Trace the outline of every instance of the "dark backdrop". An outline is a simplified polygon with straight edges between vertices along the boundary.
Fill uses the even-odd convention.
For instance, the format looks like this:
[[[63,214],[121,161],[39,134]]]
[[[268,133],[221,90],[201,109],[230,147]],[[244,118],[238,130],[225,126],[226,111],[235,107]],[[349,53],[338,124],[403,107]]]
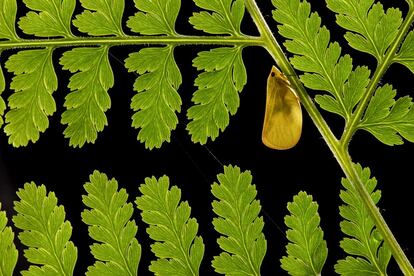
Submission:
[[[286,203],[301,190],[307,191],[318,201],[322,227],[329,247],[329,253],[323,274],[332,275],[335,261],[345,255],[338,245],[343,236],[339,230],[340,217],[338,213],[340,182],[342,172],[308,115],[304,111],[304,121],[302,138],[296,147],[287,151],[273,151],[261,144],[261,131],[264,114],[266,79],[274,62],[264,49],[258,48],[245,48],[243,55],[248,74],[248,82],[241,94],[241,105],[236,115],[232,117],[228,128],[214,141],[204,146],[192,143],[186,129],[186,111],[191,105],[191,97],[196,88],[192,85],[197,73],[190,63],[200,50],[206,50],[211,47],[184,46],[176,48],[175,55],[183,76],[183,83],[179,91],[183,101],[182,111],[179,115],[180,123],[172,134],[171,142],[156,150],[148,151],[136,139],[137,131],[131,127],[131,117],[130,100],[135,93],[132,89],[135,76],[127,73],[122,62],[130,52],[140,50],[138,47],[112,47],[110,60],[115,76],[115,86],[109,91],[112,101],[112,108],[106,113],[109,124],[99,136],[95,144],[89,144],[80,149],[70,148],[62,133],[64,129],[60,122],[69,74],[56,63],[65,49],[58,49],[54,54],[55,66],[59,80],[59,88],[54,95],[59,109],[50,119],[50,126],[37,143],[23,148],[14,148],[8,144],[6,134],[0,135],[0,199],[10,219],[13,214],[13,201],[17,199],[15,191],[26,182],[34,181],[38,184],[45,184],[49,191],[54,191],[65,208],[68,218],[74,227],[72,239],[78,248],[78,261],[75,274],[82,275],[93,261],[87,246],[92,242],[87,233],[87,228],[81,221],[83,185],[93,170],[97,169],[118,180],[120,186],[128,190],[132,202],[138,194],[137,186],[143,182],[145,177],[168,175],[172,184],[182,189],[182,199],[189,201],[192,208],[192,215],[200,222],[199,233],[203,237],[206,248],[201,270],[203,276],[214,273],[210,265],[212,257],[221,253],[216,241],[218,235],[213,230],[210,185],[223,170],[222,164],[238,165],[243,170],[250,170],[262,205],[268,249],[262,268],[262,275],[274,275],[283,274],[278,261],[285,253],[286,240],[283,219],[287,212]],[[413,219],[412,184],[412,158],[414,146],[408,142],[402,146],[390,147],[383,145],[366,132],[358,132],[352,141],[350,151],[354,161],[371,168],[373,174],[379,181],[378,187],[384,192],[379,207],[386,220],[411,260],[414,261],[414,241],[411,228],[406,225]],[[392,83],[398,90],[398,96],[413,94],[412,85],[414,79],[409,70],[394,64],[381,83]],[[148,274],[148,266],[154,256],[150,251],[150,242],[145,231],[146,226],[141,221],[137,210],[134,215],[139,227],[137,236],[143,251],[139,269],[141,275]],[[323,16],[323,23],[330,28],[332,38],[344,44],[344,31],[334,24],[334,17],[320,1],[312,1],[313,8]],[[184,34],[197,34],[187,22],[186,18],[196,9],[191,1],[182,1],[182,11],[179,16],[177,30]],[[354,65],[366,65],[375,66],[375,60],[343,45],[343,51],[354,56]],[[340,135],[344,121],[337,116],[323,113],[336,135]],[[272,29],[276,32],[276,25],[271,18],[270,1],[260,5]],[[250,34],[257,33],[247,14],[243,24],[243,32]],[[28,268],[20,253],[17,271]],[[396,264],[392,261],[389,275],[399,275]],[[126,9],[125,18],[133,14],[135,10],[130,2]],[[8,51],[2,54],[2,64],[11,54],[15,51]],[[7,91],[3,95],[6,99],[12,92]],[[27,11],[21,8],[18,15],[22,15]],[[7,73],[6,78],[9,83],[12,76]],[[23,248],[16,240],[21,253]]]

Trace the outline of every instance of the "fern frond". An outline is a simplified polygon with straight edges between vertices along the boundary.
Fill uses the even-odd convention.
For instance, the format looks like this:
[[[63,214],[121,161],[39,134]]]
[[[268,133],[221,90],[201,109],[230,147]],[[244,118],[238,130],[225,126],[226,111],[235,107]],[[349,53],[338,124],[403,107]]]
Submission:
[[[414,29],[407,34],[407,35],[399,51],[394,59],[394,61],[399,63],[407,67],[414,75]]]
[[[241,172],[239,167],[225,166],[224,173],[217,176],[219,183],[213,183],[212,188],[212,193],[219,200],[214,200],[212,204],[213,210],[219,217],[213,219],[214,228],[222,235],[217,241],[220,247],[225,251],[218,256],[214,257],[212,264],[216,272],[228,275],[260,275],[260,267],[266,252],[267,243],[264,235],[262,231],[264,226],[263,218],[258,216],[261,209],[260,201],[256,200],[257,191],[255,185],[251,184],[252,178],[250,171]]]
[[[402,14],[400,10],[396,8],[389,8],[386,13],[381,3],[377,3],[373,4],[375,0],[327,0],[327,7],[337,13],[336,17],[338,25],[350,32],[345,33],[345,38],[348,42],[350,46],[360,51],[368,53],[374,56],[380,64],[384,56],[386,51],[391,44],[396,38],[400,26],[402,22]]]
[[[114,85],[114,78],[108,57],[109,46],[102,46],[91,48],[76,48],[64,53],[60,61],[63,68],[73,73],[78,72],[71,77],[68,87],[73,91],[66,96],[64,106],[68,109],[62,113],[62,123],[68,125],[64,131],[65,137],[70,139],[70,145],[82,147],[86,142],[90,142],[94,143],[97,138],[97,133],[103,130],[107,123],[107,119],[104,113],[111,107],[111,100],[107,92]]]
[[[90,177],[90,181],[84,185],[87,195],[83,195],[82,198],[85,205],[90,208],[82,212],[82,219],[89,227],[89,235],[96,241],[101,243],[94,243],[91,247],[91,252],[97,260],[93,266],[89,266],[87,275],[137,275],[138,266],[141,254],[141,247],[135,237],[137,232],[137,226],[134,220],[131,219],[133,212],[133,205],[127,202],[128,195],[125,189],[118,190],[118,185],[115,179],[108,180],[106,175],[95,170]]]
[[[348,121],[351,116],[354,108],[361,98],[369,81],[370,70],[366,67],[358,67],[353,71],[352,59],[349,55],[341,56],[341,48],[337,42],[330,42],[330,34],[326,27],[320,27],[321,19],[317,13],[311,13],[310,4],[305,1],[293,0],[289,1],[279,0],[271,0],[276,8],[273,12],[273,17],[279,24],[278,28],[281,35],[289,39],[284,44],[287,50],[295,55],[291,60],[292,65],[297,69],[306,72],[299,77],[306,87],[311,89],[325,91],[331,95],[317,95],[315,99],[318,104],[324,109],[342,116]]]
[[[72,227],[69,221],[65,221],[65,213],[63,205],[57,206],[57,198],[53,192],[47,193],[45,185],[37,186],[33,182],[24,184],[24,188],[20,188],[17,193],[20,200],[15,202],[14,208],[17,213],[12,219],[16,227],[22,230],[18,236],[21,242],[29,248],[24,251],[25,258],[30,262],[41,266],[30,266],[28,271],[23,271],[22,275],[73,275],[74,268],[77,258],[77,249],[70,239],[72,232]]]
[[[85,11],[76,17],[73,21],[73,25],[77,27],[79,31],[95,36],[112,35],[118,35],[123,36],[124,34],[122,28],[122,17],[124,10],[124,0],[81,0],[82,7],[86,9]]]
[[[8,98],[8,105],[10,109],[6,114],[6,125],[4,130],[9,137],[9,143],[16,147],[25,146],[31,141],[35,142],[39,139],[39,135],[47,129],[49,125],[48,116],[51,116],[56,110],[56,105],[52,93],[57,90],[58,82],[53,65],[52,56],[53,48],[30,50],[21,51],[11,56],[6,63],[6,67],[9,72],[15,73],[10,88],[16,91]]]
[[[197,236],[198,226],[196,219],[190,217],[191,208],[187,202],[180,202],[181,194],[181,190],[175,186],[169,188],[169,179],[166,175],[157,180],[155,177],[145,179],[145,184],[140,185],[139,189],[142,194],[135,202],[141,211],[141,215],[144,222],[150,225],[146,230],[151,239],[155,240],[155,243],[151,245],[151,249],[158,258],[156,261],[152,261],[149,269],[156,275],[199,275],[199,269],[204,253],[204,244],[201,236]]]
[[[14,234],[11,227],[6,225],[8,221],[5,211],[1,211],[1,201],[0,204],[0,276],[12,276],[17,262],[18,256],[18,252],[15,246],[14,241]]]
[[[140,10],[133,16],[131,16],[127,22],[127,26],[133,31],[145,35],[176,35],[175,27],[175,23],[181,6],[181,0],[172,0],[156,1],[156,2],[149,0],[134,0],[136,8]]]
[[[335,267],[336,272],[342,275],[387,275],[386,271],[388,263],[391,257],[391,252],[385,244],[380,234],[370,216],[368,211],[353,185],[346,179],[342,179],[341,183],[345,189],[341,191],[340,196],[345,205],[340,206],[340,214],[344,219],[341,223],[341,229],[344,234],[349,236],[341,241],[340,245],[347,254],[351,255],[342,260],[339,260]],[[380,190],[375,190],[377,183],[376,178],[370,178],[370,170],[367,168],[363,169],[358,163],[355,169],[375,204],[380,200],[381,194]]]
[[[395,100],[396,92],[392,87],[393,86],[387,84],[377,89],[368,106],[358,128],[368,131],[383,143],[390,146],[404,144],[401,136],[410,142],[414,142],[414,111],[412,99],[408,96],[402,97]]]
[[[242,19],[244,15],[245,8],[243,0],[193,0],[198,7],[209,11],[203,11],[195,13],[190,17],[189,22],[193,25],[195,29],[201,30],[207,33],[214,34],[228,34],[234,36],[238,36],[242,35],[240,29]]]
[[[22,0],[28,8],[35,11],[29,11],[25,16],[20,18],[18,24],[24,33],[34,35],[40,37],[72,37],[71,26],[71,20],[76,4],[76,0],[56,0],[52,1],[48,0],[39,0],[35,1],[31,0]]]
[[[242,53],[243,47],[239,46],[231,47],[216,48],[209,51],[204,51],[199,53],[197,58],[193,59],[193,65],[199,70],[205,70],[195,79],[195,85],[199,88],[194,94],[192,100],[195,105],[188,109],[187,116],[192,121],[188,123],[187,128],[191,136],[193,142],[206,143],[209,137],[214,141],[219,136],[219,131],[223,131],[229,125],[229,113],[234,116],[240,104],[239,94],[248,80],[242,58]]]
[[[136,72],[141,75],[135,82],[134,86],[134,90],[138,92],[132,99],[131,107],[136,112],[133,116],[132,126],[136,128],[141,128],[138,135],[138,140],[144,143],[147,148],[151,149],[155,147],[160,148],[164,141],[170,142],[171,130],[175,129],[179,121],[175,112],[180,112],[181,108],[181,98],[177,91],[182,82],[181,74],[175,61],[173,53],[175,47],[171,46],[165,46],[167,47],[145,48],[136,53],[132,53],[125,61],[125,65],[128,70]]]
[[[304,192],[300,192],[293,198],[293,202],[289,202],[287,207],[291,215],[285,216],[285,225],[289,228],[286,233],[289,242],[286,247],[287,253],[281,260],[281,267],[291,275],[320,275],[326,260],[328,251],[326,242],[323,238],[323,232],[320,226],[320,218],[318,212],[318,204],[314,202],[312,196]]]

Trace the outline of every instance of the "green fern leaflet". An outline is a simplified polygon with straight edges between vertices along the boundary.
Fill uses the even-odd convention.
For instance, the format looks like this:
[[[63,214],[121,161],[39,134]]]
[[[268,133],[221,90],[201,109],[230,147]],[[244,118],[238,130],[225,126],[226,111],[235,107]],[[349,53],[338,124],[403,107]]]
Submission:
[[[402,137],[411,142],[414,142],[414,111],[412,99],[411,97],[407,96],[399,98],[395,101],[396,92],[391,85],[385,85],[378,88],[371,100],[359,125],[360,128],[369,132],[384,144],[391,145],[399,145],[403,143]]]
[[[39,138],[40,133],[45,131],[49,125],[48,116],[52,115],[56,110],[56,104],[51,94],[57,90],[58,82],[54,69],[52,59],[53,48],[45,48],[47,49],[29,50],[22,51],[10,57],[6,63],[6,67],[9,72],[13,72],[15,75],[11,84],[11,88],[16,91],[8,98],[8,104],[10,109],[6,114],[6,125],[4,129],[9,138],[9,142],[16,147],[25,146],[31,141],[36,142]]]
[[[217,176],[219,183],[214,183],[211,190],[216,199],[212,204],[214,213],[219,216],[213,219],[214,228],[222,235],[217,241],[220,247],[224,252],[219,255],[214,257],[212,264],[216,271],[221,274],[230,275],[260,275],[260,267],[266,252],[267,244],[265,237],[262,231],[264,226],[263,218],[258,216],[260,212],[261,208],[260,202],[255,199],[257,193],[255,185],[251,184],[252,178],[250,171],[241,172],[239,167],[226,166],[223,173]]]
[[[414,30],[409,32],[404,41],[394,61],[404,65],[411,70],[411,71],[414,75]]]
[[[340,196],[345,205],[340,206],[340,214],[344,219],[341,223],[341,231],[348,236],[342,240],[340,244],[342,248],[349,256],[342,260],[339,260],[335,267],[335,271],[340,274],[345,276],[362,275],[387,275],[386,269],[391,256],[391,252],[384,242],[372,219],[370,217],[367,210],[354,187],[347,179],[343,179],[342,184],[345,190],[342,190]],[[377,183],[376,178],[370,178],[370,170],[367,168],[363,169],[358,163],[355,167],[373,201],[377,204],[381,196],[380,190],[375,190]]]
[[[17,262],[18,256],[18,252],[14,244],[14,234],[10,226],[7,226],[7,222],[8,222],[5,211],[1,211],[1,202],[0,205],[0,276],[12,276],[15,267]]]
[[[363,1],[357,0],[326,0],[328,8],[337,13],[337,24],[349,31],[345,34],[345,38],[348,42],[350,46],[360,51],[368,53],[374,56],[381,63],[387,50],[396,38],[402,21],[402,14],[399,9],[391,8],[385,12],[381,3],[377,3],[373,4],[374,0]]]
[[[122,21],[122,17],[124,9],[124,1],[100,0],[81,0],[82,7],[86,9],[79,15],[77,15],[75,20],[73,20],[73,25],[77,27],[79,31],[87,33],[94,36],[111,35],[123,35],[122,27],[121,25]]]
[[[89,234],[93,239],[100,243],[94,243],[91,247],[91,252],[97,260],[93,266],[88,267],[87,276],[100,275],[137,275],[138,266],[141,255],[141,247],[135,237],[137,232],[137,226],[134,220],[131,219],[134,209],[132,203],[127,203],[128,195],[124,189],[118,190],[118,185],[115,179],[108,180],[106,175],[95,170],[90,177],[90,182],[86,183],[84,187],[88,194],[83,196],[83,201],[86,206],[90,208],[82,212],[82,219],[89,227]]]
[[[18,23],[19,27],[23,30],[24,33],[42,37],[73,37],[71,30],[71,23],[72,17],[76,4],[76,0],[63,0],[53,1],[39,0],[35,1],[26,0],[23,1],[30,10],[25,16],[21,17]]]
[[[328,251],[326,242],[323,238],[323,232],[320,226],[320,218],[317,211],[318,203],[314,202],[312,196],[308,195],[304,192],[301,192],[293,198],[293,202],[288,203],[288,208],[290,215],[285,216],[285,223],[289,228],[286,233],[289,242],[286,247],[288,255],[281,258],[281,267],[291,275],[297,276],[304,275],[320,275],[326,260]]]
[[[104,112],[110,108],[111,102],[109,95],[107,93],[108,89],[112,87],[114,83],[113,73],[108,60],[108,47],[100,47],[98,48],[76,48],[65,53],[60,60],[61,65],[63,65],[63,69],[69,70],[70,72],[75,73],[71,78],[69,86],[72,92],[67,95],[65,101],[65,106],[67,109],[62,115],[62,123],[68,125],[64,132],[66,138],[70,138],[70,145],[82,147],[86,142],[94,142],[97,138],[97,133],[102,130],[107,124],[107,119]]]
[[[181,190],[175,186],[169,187],[169,179],[166,175],[158,179],[154,177],[145,179],[145,184],[140,185],[139,189],[142,195],[136,199],[137,208],[141,210],[142,220],[149,225],[147,232],[155,242],[151,245],[151,249],[158,259],[151,262],[149,269],[156,275],[199,275],[199,269],[204,253],[204,244],[201,236],[197,236],[198,226],[196,219],[190,217],[191,208],[187,202],[180,202],[181,196]]]
[[[64,276],[69,275],[73,275],[74,268],[77,258],[77,249],[70,239],[72,232],[72,227],[69,221],[65,221],[65,215],[64,206],[57,206],[57,198],[53,192],[47,193],[45,185],[38,186],[34,183],[26,183],[17,193],[20,200],[15,202],[14,210],[18,213],[13,217],[13,221],[16,227],[22,230],[18,236],[23,245],[29,248],[24,250],[24,254],[28,261],[37,265],[31,265],[28,270],[21,273],[24,275],[60,275]]]
[[[141,128],[138,136],[138,140],[144,143],[147,148],[151,149],[155,147],[159,149],[164,141],[170,142],[171,129],[172,131],[178,123],[178,119],[175,112],[180,112],[181,106],[181,99],[177,91],[181,83],[181,74],[175,62],[173,54],[174,47],[170,46],[160,48],[145,48],[136,53],[131,54],[125,61],[125,65],[129,71],[134,71],[141,75],[136,81],[133,88],[138,92],[132,99],[131,107],[136,113],[132,116],[133,121],[132,125],[136,128]]]

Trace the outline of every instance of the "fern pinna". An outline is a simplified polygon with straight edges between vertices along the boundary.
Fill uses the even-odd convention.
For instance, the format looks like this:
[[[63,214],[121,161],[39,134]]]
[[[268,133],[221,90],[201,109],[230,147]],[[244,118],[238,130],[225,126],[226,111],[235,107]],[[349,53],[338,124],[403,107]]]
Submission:
[[[193,0],[196,10],[188,21],[201,35],[183,35],[175,27],[182,5],[180,0],[134,0],[136,12],[124,21],[125,1],[103,0],[23,0],[19,7],[16,0],[1,0],[0,5],[0,53],[12,49],[10,56],[0,64],[0,93],[8,99],[0,98],[0,123],[14,148],[36,142],[49,126],[49,119],[58,109],[54,96],[59,89],[55,67],[60,66],[71,74],[61,116],[65,136],[72,147],[81,147],[88,143],[94,143],[108,124],[106,113],[111,106],[111,89],[116,81],[110,61],[111,47],[123,45],[144,45],[142,49],[130,53],[124,62],[125,68],[136,75],[131,102],[132,125],[137,131],[137,140],[149,149],[159,148],[171,139],[171,133],[179,124],[178,113],[182,111],[181,86],[184,81],[174,55],[179,45],[210,45],[211,49],[200,51],[192,63],[199,73],[195,80],[191,106],[187,110],[187,130],[193,142],[203,144],[216,139],[227,127],[240,106],[240,95],[248,80],[242,53],[247,46],[258,46],[266,49],[297,92],[304,107],[345,174],[341,198],[346,205],[340,206],[341,228],[346,236],[340,245],[348,255],[335,266],[335,272],[345,275],[357,274],[363,270],[365,274],[384,275],[391,254],[405,275],[414,275],[414,269],[385,222],[376,205],[379,199],[374,180],[370,179],[369,170],[353,163],[349,153],[350,142],[358,130],[364,130],[386,145],[392,146],[414,141],[414,115],[412,98],[408,96],[397,97],[397,91],[389,83],[379,83],[390,65],[399,63],[414,74],[414,31],[410,29],[414,19],[414,1],[406,0],[408,9],[404,16],[398,7],[385,8],[381,3],[370,0],[326,0],[327,8],[336,14],[336,23],[345,30],[344,38],[352,49],[371,56],[376,60],[376,66],[355,65],[351,55],[343,54],[340,44],[331,40],[330,33],[306,0],[272,0],[275,29],[270,29],[271,18],[265,18],[254,0]],[[224,176],[219,176],[219,183],[212,186],[212,192],[219,201],[213,201],[213,211],[220,217],[214,220],[214,227],[222,236],[217,241],[224,251],[211,264],[218,273],[233,275],[258,275],[267,244],[262,231],[264,226],[259,214],[261,208],[249,175],[234,167],[226,167]],[[204,250],[203,240],[197,234],[198,223],[189,217],[190,207],[185,203],[179,204],[180,192],[175,187],[169,188],[168,178],[148,179],[141,187],[142,197],[136,200],[144,221],[150,225],[148,232],[156,241],[152,249],[158,259],[151,264],[150,270],[158,275],[174,272],[197,275]],[[135,237],[138,228],[132,218],[132,203],[127,203],[125,190],[117,191],[117,183],[96,171],[85,188],[89,194],[83,199],[89,209],[83,212],[84,222],[89,225],[91,237],[97,242],[90,248],[97,262],[87,270],[89,274],[114,272],[128,275],[136,273],[142,248]],[[14,225],[22,230],[18,236],[27,248],[24,255],[33,264],[25,274],[54,273],[66,275],[73,273],[77,250],[70,239],[72,228],[53,193],[47,194],[44,186],[26,184],[18,193],[20,200],[15,205]],[[287,255],[281,259],[282,268],[292,275],[320,274],[326,258],[326,249],[316,204],[310,195],[300,192],[288,206],[290,214],[286,219],[288,244]],[[0,215],[0,273],[11,275],[17,258],[17,252],[12,242],[14,235],[7,223],[7,218],[2,211]],[[344,121],[343,133],[336,137],[320,112],[325,111],[341,116]],[[251,18],[258,31],[258,35],[243,33],[242,22]],[[276,31],[285,49],[291,56],[289,61],[275,37]],[[167,226],[176,234],[158,233]],[[56,49],[64,47],[63,53],[56,58]],[[28,13],[17,19],[18,9]],[[177,228],[187,234],[179,237]],[[37,206],[42,210],[29,209],[30,205]],[[4,69],[12,75],[10,81],[5,73]],[[150,214],[160,215],[153,221]],[[104,224],[112,220],[119,224]],[[118,235],[122,240],[111,239]]]

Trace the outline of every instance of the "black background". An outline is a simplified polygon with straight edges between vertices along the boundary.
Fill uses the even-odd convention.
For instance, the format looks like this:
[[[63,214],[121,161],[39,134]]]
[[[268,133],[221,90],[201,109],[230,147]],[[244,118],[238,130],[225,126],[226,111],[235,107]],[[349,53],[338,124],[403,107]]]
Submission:
[[[115,85],[109,92],[113,104],[107,115],[109,124],[99,136],[95,144],[89,144],[80,149],[68,147],[68,140],[63,137],[64,127],[60,123],[65,95],[69,92],[67,86],[70,74],[58,65],[58,60],[66,49],[57,49],[54,54],[56,72],[59,77],[59,89],[54,93],[58,110],[50,119],[50,126],[37,143],[21,148],[14,148],[8,144],[6,134],[0,135],[0,200],[9,218],[14,214],[12,201],[17,200],[15,191],[29,181],[46,185],[49,191],[54,191],[65,208],[68,219],[74,227],[72,239],[78,249],[78,260],[74,275],[82,275],[93,262],[88,247],[92,242],[87,233],[87,228],[81,221],[80,214],[84,207],[81,198],[84,184],[93,170],[97,169],[118,180],[120,187],[126,188],[132,201],[139,195],[138,186],[149,176],[168,175],[172,184],[182,189],[182,199],[190,202],[192,214],[199,222],[199,233],[203,238],[206,247],[201,269],[201,275],[214,274],[210,264],[212,257],[221,253],[216,241],[218,235],[213,229],[211,222],[214,216],[211,207],[210,185],[216,180],[216,175],[223,171],[222,164],[232,164],[251,171],[263,209],[265,224],[264,232],[267,240],[267,253],[262,266],[262,275],[273,275],[286,274],[280,268],[279,260],[285,253],[286,240],[283,219],[287,212],[286,203],[301,190],[307,191],[318,201],[322,227],[328,244],[329,252],[323,274],[332,275],[336,260],[345,256],[339,245],[342,235],[339,228],[340,217],[338,213],[340,181],[344,174],[305,111],[302,138],[296,147],[287,151],[273,151],[261,144],[261,131],[264,112],[266,80],[271,67],[275,63],[264,49],[249,47],[242,52],[248,75],[248,82],[241,94],[241,105],[236,115],[232,117],[228,128],[214,141],[204,146],[192,143],[186,129],[186,111],[191,105],[191,97],[196,88],[192,85],[198,71],[190,65],[192,60],[200,50],[207,50],[212,47],[198,46],[182,46],[176,48],[175,55],[183,76],[183,83],[179,91],[183,101],[182,111],[179,115],[180,123],[172,134],[171,142],[164,144],[161,149],[150,151],[136,140],[137,131],[131,127],[131,117],[130,100],[135,93],[132,89],[135,76],[127,72],[122,63],[129,53],[139,50],[141,46],[131,47],[112,47],[110,60],[115,76]],[[408,142],[404,145],[392,147],[383,145],[367,133],[360,131],[353,138],[350,149],[352,160],[372,169],[373,175],[378,179],[383,195],[379,206],[384,217],[410,259],[414,263],[414,242],[412,229],[408,224],[413,220],[412,181],[412,157],[414,146]],[[323,18],[322,23],[330,28],[332,38],[343,44],[343,52],[353,55],[355,65],[368,65],[374,68],[375,60],[348,47],[343,38],[344,31],[334,24],[334,16],[320,1],[313,1],[312,6]],[[398,96],[413,95],[412,85],[414,78],[407,68],[393,64],[381,83],[392,83],[398,90]],[[150,243],[138,211],[134,215],[139,227],[137,236],[143,251],[139,267],[139,274],[147,275],[149,262],[155,258],[150,249]],[[187,19],[196,8],[192,1],[183,0],[182,7],[177,23],[177,31],[183,34],[200,34],[187,23]],[[322,113],[338,137],[341,133],[343,121],[339,116]],[[276,32],[276,24],[271,18],[271,0],[258,3],[271,27]],[[257,32],[247,13],[243,22],[243,32],[256,36]],[[22,256],[22,247],[16,239],[20,253],[17,271],[28,268]],[[125,18],[132,15],[136,10],[128,0]],[[391,260],[390,275],[400,275],[397,265]],[[6,59],[16,51],[7,51],[1,56],[3,66]],[[403,0],[395,4],[406,12]],[[28,10],[19,7],[19,17]],[[7,83],[11,81],[11,74],[5,72]],[[6,98],[12,93],[7,89],[2,96]],[[19,32],[22,37],[30,37]],[[76,13],[80,12],[79,3]]]

